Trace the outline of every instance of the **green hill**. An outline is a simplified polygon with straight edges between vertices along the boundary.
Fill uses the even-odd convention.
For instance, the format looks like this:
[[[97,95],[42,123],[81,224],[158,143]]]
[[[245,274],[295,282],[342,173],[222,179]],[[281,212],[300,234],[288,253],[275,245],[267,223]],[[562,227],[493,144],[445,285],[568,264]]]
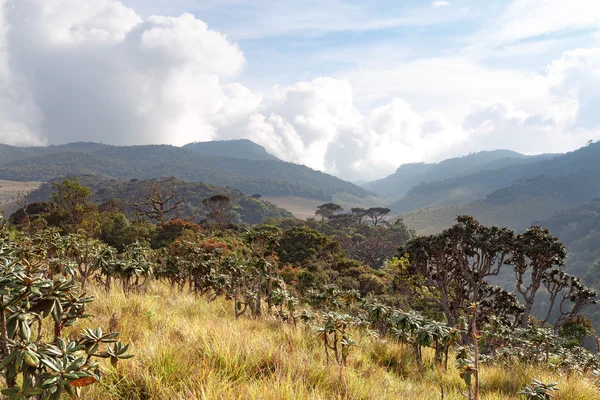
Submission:
[[[401,213],[425,207],[436,207],[454,204],[458,204],[481,199],[495,191],[516,184],[519,180],[530,179],[542,175],[552,178],[577,174],[582,170],[600,171],[600,141],[568,153],[551,157],[543,155],[541,159],[524,164],[516,164],[496,169],[484,170],[476,173],[439,181],[423,183],[410,189],[405,197],[388,205],[393,212]],[[580,201],[577,204],[590,200],[589,196],[586,200]]]
[[[103,203],[109,200],[116,199],[124,206],[126,211],[134,211],[129,204],[137,203],[144,198],[150,187],[154,184],[158,184],[163,192],[175,191],[178,199],[183,199],[184,203],[178,208],[179,218],[190,219],[197,222],[205,218],[205,212],[202,206],[202,200],[218,194],[224,194],[230,197],[234,205],[234,210],[239,216],[240,221],[249,224],[256,224],[264,222],[268,218],[293,218],[292,214],[286,210],[278,207],[270,202],[248,196],[236,189],[226,188],[208,184],[181,181],[175,178],[166,178],[137,181],[139,180],[127,181],[101,178],[94,176],[79,176],[79,180],[82,185],[90,187],[92,191],[92,200],[99,204]],[[46,183],[31,194],[31,201],[44,201],[49,199],[53,190],[51,184]]]
[[[466,203],[439,207],[427,207],[400,214],[406,223],[419,233],[430,233],[437,232],[452,225],[456,216],[463,214],[472,215],[482,223],[503,226],[516,230],[520,230],[531,224],[532,221],[545,219],[562,210],[578,206],[594,199],[600,197],[600,168],[588,168],[564,176],[551,177],[543,175],[534,178],[521,180],[507,187],[494,191],[483,199]]]
[[[278,160],[278,158],[268,153],[263,146],[261,146],[247,139],[241,139],[237,140],[221,141],[198,142],[190,143],[182,147],[201,154],[212,156],[223,157],[243,158],[253,160]]]
[[[45,181],[70,175],[96,175],[107,178],[120,179],[150,179],[158,177],[173,176],[185,181],[209,183],[220,186],[234,187],[248,194],[258,193],[262,195],[277,196],[294,196],[325,201],[331,201],[335,195],[349,195],[361,198],[372,197],[372,193],[351,183],[304,166],[286,162],[275,159],[255,159],[226,157],[203,154],[197,150],[208,151],[206,145],[193,144],[186,148],[164,145],[130,146],[109,146],[92,143],[77,143],[60,146],[20,148],[0,144],[0,179],[19,181]],[[229,145],[231,154],[241,155],[240,146],[253,149],[256,157],[259,146],[248,145],[245,141],[229,141],[207,146],[218,148],[221,154],[226,153]]]
[[[508,150],[497,150],[477,152],[466,156],[449,159],[436,163],[421,163],[403,164],[392,174],[382,179],[365,183],[360,186],[379,194],[385,198],[392,200],[400,198],[408,193],[410,189],[422,183],[439,181],[456,178],[466,175],[477,173],[481,171],[497,169],[513,165],[521,165],[549,157],[549,155],[533,156],[528,156]]]

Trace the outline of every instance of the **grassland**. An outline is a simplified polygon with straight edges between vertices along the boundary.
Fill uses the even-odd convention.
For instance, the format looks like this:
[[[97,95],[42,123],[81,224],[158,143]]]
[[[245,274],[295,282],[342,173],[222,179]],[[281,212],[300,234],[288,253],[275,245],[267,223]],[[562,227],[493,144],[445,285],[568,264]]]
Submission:
[[[81,397],[87,399],[368,399],[440,399],[453,400],[464,399],[459,391],[465,387],[451,361],[447,371],[434,367],[430,361],[432,354],[427,352],[425,369],[421,372],[414,363],[411,348],[365,335],[355,335],[358,345],[350,352],[349,365],[345,368],[326,364],[321,344],[311,327],[301,324],[296,327],[265,317],[259,320],[242,317],[236,320],[233,314],[232,303],[221,299],[211,302],[192,294],[175,291],[163,284],[154,283],[143,293],[126,295],[118,291],[106,295],[103,291],[92,287],[89,291],[97,297],[89,309],[94,316],[82,325],[108,327],[111,316],[116,313],[120,322],[116,324],[122,339],[131,343],[131,351],[136,357],[119,363],[116,369],[107,364],[103,367],[106,375],[102,382],[86,388]],[[517,399],[515,393],[534,378],[558,382],[561,389],[556,396],[557,400],[591,400],[600,398],[600,393],[591,380],[584,379],[576,374],[562,374],[526,365],[517,364],[508,366],[482,366],[483,400]]]
[[[42,182],[23,182],[0,180],[0,210],[4,211],[7,216],[18,208],[16,202],[18,192],[24,193],[38,189]]]

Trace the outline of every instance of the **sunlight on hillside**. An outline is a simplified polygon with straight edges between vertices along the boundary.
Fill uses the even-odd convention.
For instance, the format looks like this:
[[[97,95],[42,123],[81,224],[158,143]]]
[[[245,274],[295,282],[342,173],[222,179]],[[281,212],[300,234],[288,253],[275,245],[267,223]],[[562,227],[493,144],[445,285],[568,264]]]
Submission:
[[[412,349],[408,346],[362,334],[356,334],[357,346],[351,350],[348,366],[326,365],[322,345],[312,327],[299,323],[297,327],[268,317],[259,320],[243,317],[236,320],[233,313],[233,303],[222,299],[210,302],[202,297],[170,289],[167,285],[154,283],[143,293],[124,294],[117,290],[108,295],[100,288],[90,288],[96,299],[90,306],[91,320],[87,325],[108,327],[114,312],[118,318],[116,326],[121,332],[120,339],[131,342],[131,352],[136,357],[119,363],[117,369],[105,365],[106,377],[100,384],[89,387],[82,397],[88,399],[332,399],[441,399],[443,389],[445,399],[463,399],[460,390],[466,390],[452,359],[446,371],[432,364],[433,351],[425,353],[425,371],[420,371],[414,362]],[[590,400],[599,398],[600,393],[591,382],[574,374],[561,374],[520,364],[482,367],[482,398],[488,400],[517,399],[515,393],[534,378],[558,382],[560,389],[555,398],[559,400]]]

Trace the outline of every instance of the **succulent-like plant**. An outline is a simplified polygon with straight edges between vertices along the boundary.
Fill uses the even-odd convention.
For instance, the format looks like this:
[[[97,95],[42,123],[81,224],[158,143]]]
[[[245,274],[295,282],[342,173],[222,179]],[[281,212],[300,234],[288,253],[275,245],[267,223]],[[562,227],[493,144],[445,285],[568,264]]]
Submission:
[[[551,392],[560,390],[555,382],[548,383],[544,383],[536,379],[534,379],[532,383],[528,384],[521,390],[516,393],[523,395],[526,399],[531,400],[550,400],[553,396]]]

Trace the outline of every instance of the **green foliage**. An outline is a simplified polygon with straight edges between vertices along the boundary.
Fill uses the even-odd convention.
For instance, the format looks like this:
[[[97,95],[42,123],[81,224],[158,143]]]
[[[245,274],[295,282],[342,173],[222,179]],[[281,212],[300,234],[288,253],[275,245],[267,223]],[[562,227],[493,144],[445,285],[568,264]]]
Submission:
[[[101,329],[87,330],[77,339],[63,337],[63,329],[76,324],[77,320],[89,317],[85,312],[85,305],[93,300],[82,293],[67,269],[61,274],[50,275],[45,259],[36,257],[28,259],[20,257],[21,245],[30,246],[31,242],[20,243],[6,238],[0,240],[0,350],[2,359],[0,369],[5,377],[5,387],[1,392],[9,399],[59,399],[63,393],[74,394],[83,386],[87,386],[101,379],[101,373],[97,358],[109,358],[114,366],[118,360],[132,357],[126,353],[129,346],[116,342],[117,333],[104,333]],[[36,249],[26,249],[36,254],[41,253]],[[39,248],[42,253],[48,249]]]
[[[533,382],[525,386],[525,388],[517,392],[517,394],[522,394],[526,399],[533,400],[549,400],[553,397],[551,392],[560,390],[555,382],[548,383],[544,383],[536,379],[535,378]]]
[[[72,146],[72,145],[16,149],[10,146],[0,146],[0,175],[5,179],[20,181],[49,181],[53,179],[70,176],[93,175],[98,177],[127,180],[134,179],[149,179],[165,176],[175,176],[179,179],[194,182],[203,182],[224,187],[236,188],[248,194],[258,193],[273,196],[295,196],[330,201],[334,195],[345,193],[362,198],[374,195],[362,188],[327,174],[303,166],[274,159],[256,159],[225,157],[203,154],[194,151],[194,144],[188,148],[163,145],[137,146],[107,146],[91,144],[87,146]],[[16,158],[12,155],[20,153],[21,157]],[[224,142],[225,146],[232,143]]]
[[[77,233],[80,229],[92,235],[98,230],[97,213],[97,207],[90,201],[91,191],[88,187],[81,185],[77,179],[66,179],[61,182],[53,182],[51,187],[55,190],[50,197],[56,208],[47,218],[54,226],[59,226],[65,233]]]
[[[203,205],[203,200],[219,195],[227,195],[231,200],[233,211],[233,222],[250,224],[261,223],[268,218],[293,218],[292,214],[266,201],[251,198],[238,190],[200,183],[186,182],[173,178],[168,178],[145,180],[123,181],[102,179],[95,177],[85,176],[79,178],[82,184],[89,186],[92,192],[90,199],[99,204],[105,204],[110,201],[116,201],[123,210],[117,212],[136,214],[136,209],[130,205],[140,203],[153,186],[158,186],[163,193],[176,193],[179,199],[183,199],[184,203],[179,205],[176,210],[166,213],[165,220],[172,219],[177,212],[179,219],[188,219],[199,222],[208,216]],[[43,201],[52,195],[52,185],[42,185],[39,190],[32,193],[32,201]],[[115,210],[109,209],[108,213],[114,213]]]

